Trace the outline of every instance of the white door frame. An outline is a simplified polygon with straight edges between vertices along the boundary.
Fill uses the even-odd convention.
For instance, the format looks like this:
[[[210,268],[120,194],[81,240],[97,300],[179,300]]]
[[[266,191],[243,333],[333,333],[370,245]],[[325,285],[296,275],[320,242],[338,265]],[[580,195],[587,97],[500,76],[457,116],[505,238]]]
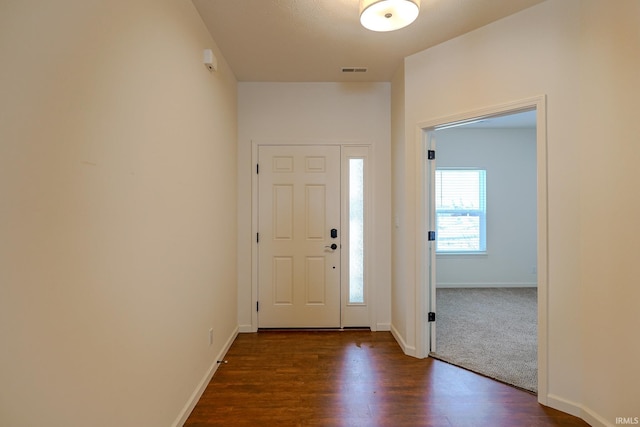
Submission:
[[[514,113],[525,110],[535,109],[537,121],[536,130],[537,176],[537,256],[538,326],[538,402],[547,405],[548,371],[547,349],[548,345],[548,262],[547,169],[546,95],[540,95],[525,99],[424,121],[417,123],[416,134],[417,151],[416,162],[416,195],[417,205],[416,236],[425,236],[429,225],[427,217],[429,193],[424,184],[429,170],[427,164],[428,132],[438,126],[475,119]],[[430,330],[426,321],[429,310],[430,287],[429,285],[430,263],[419,261],[429,259],[429,249],[426,237],[417,239],[416,246],[416,307],[416,356],[420,358],[428,357],[427,345],[431,342]]]
[[[253,240],[251,252],[251,332],[256,332],[258,328],[258,314],[257,310],[258,292],[258,245],[256,241],[256,235],[258,231],[258,176],[256,169],[259,147],[263,145],[277,145],[281,146],[288,145],[319,145],[331,145],[343,147],[365,147],[368,151],[368,170],[367,175],[370,187],[371,183],[372,171],[374,167],[374,151],[371,142],[357,140],[347,141],[333,141],[309,139],[252,139],[251,166],[252,179],[251,183],[252,201],[252,231],[251,235]],[[370,327],[373,332],[377,329],[376,314],[377,307],[375,281],[369,279],[368,300],[367,307]],[[370,246],[375,247],[376,236],[372,231],[371,223],[375,220],[371,202],[369,203],[370,209],[364,214],[370,217],[369,225],[365,231]],[[344,150],[341,150],[341,164],[345,159]],[[344,305],[343,297],[341,292],[341,312]],[[371,269],[371,261],[365,268]],[[365,276],[372,277],[369,272],[365,272]],[[343,316],[341,315],[341,327],[343,324]],[[341,231],[346,229],[343,224]],[[347,271],[343,266],[342,271]],[[341,185],[342,189],[344,185],[342,181]],[[372,256],[368,255],[369,261]]]

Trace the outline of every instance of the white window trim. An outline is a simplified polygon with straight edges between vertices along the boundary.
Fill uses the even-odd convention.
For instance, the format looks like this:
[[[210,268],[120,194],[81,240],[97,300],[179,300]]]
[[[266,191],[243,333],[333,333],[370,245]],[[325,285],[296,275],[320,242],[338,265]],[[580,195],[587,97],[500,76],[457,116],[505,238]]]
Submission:
[[[484,178],[484,209],[475,210],[483,213],[480,216],[480,244],[483,249],[477,250],[447,250],[437,249],[438,235],[439,230],[436,230],[436,256],[445,255],[443,256],[480,255],[487,255],[487,249],[487,195],[486,168],[478,167],[436,167],[436,173],[439,171],[482,171]],[[437,208],[436,211],[436,228],[438,223],[437,214]]]
[[[342,222],[341,227],[343,235],[349,237],[349,184],[348,180],[349,174],[349,159],[364,159],[364,165],[364,254],[364,303],[349,303],[349,239],[344,239],[342,246],[341,272],[342,276],[342,299],[341,322],[343,327],[371,325],[372,321],[372,304],[373,293],[371,289],[371,255],[370,244],[372,236],[371,229],[372,216],[371,207],[371,177],[372,163],[370,157],[370,150],[368,146],[342,146],[342,176],[346,178],[342,180],[342,192],[343,196],[342,205]]]

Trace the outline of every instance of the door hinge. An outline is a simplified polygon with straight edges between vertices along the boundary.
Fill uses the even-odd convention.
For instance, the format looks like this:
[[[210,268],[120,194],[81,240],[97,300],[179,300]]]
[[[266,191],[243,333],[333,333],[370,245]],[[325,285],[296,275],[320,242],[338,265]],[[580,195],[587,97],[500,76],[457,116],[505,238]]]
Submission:
[[[259,309],[259,301],[256,301],[256,310],[258,313]]]
[[[256,164],[256,174],[259,174],[259,164]]]
[[[435,158],[435,150],[428,150],[427,156],[428,160],[434,160]]]
[[[428,241],[435,241],[436,239],[436,232],[434,231],[429,231],[428,234]]]
[[[435,316],[435,312],[429,312],[428,315],[428,322],[435,322],[436,318]]]
[[[259,243],[259,233],[256,233],[256,243]]]

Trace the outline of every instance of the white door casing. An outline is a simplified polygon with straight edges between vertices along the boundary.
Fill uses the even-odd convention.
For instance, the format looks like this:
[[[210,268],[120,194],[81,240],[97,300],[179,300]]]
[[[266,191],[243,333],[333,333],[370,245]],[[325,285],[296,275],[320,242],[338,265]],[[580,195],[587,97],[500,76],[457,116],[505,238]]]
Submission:
[[[258,252],[258,327],[263,328],[288,327],[340,327],[340,203],[341,197],[340,188],[341,159],[339,146],[265,146],[258,148],[258,231],[259,235]],[[330,229],[338,229],[337,238],[331,237]]]
[[[538,402],[547,406],[548,370],[547,350],[548,338],[548,309],[547,305],[548,285],[548,255],[547,168],[546,95],[538,95],[530,98],[448,116],[436,118],[417,123],[416,139],[422,153],[416,160],[416,197],[419,202],[416,212],[418,219],[415,230],[418,236],[424,236],[431,224],[427,215],[431,208],[429,205],[430,193],[424,184],[430,172],[427,151],[431,146],[435,147],[435,140],[430,140],[429,133],[439,126],[493,116],[509,114],[532,109],[536,109],[537,203],[537,260],[538,322]],[[435,328],[424,320],[431,307],[430,303],[435,300],[435,294],[430,286],[432,281],[431,266],[435,266],[435,261],[429,251],[429,245],[426,238],[419,238],[417,258],[429,262],[416,262],[416,314],[415,318],[416,332],[416,350],[414,356],[420,358],[427,357],[433,343],[435,350]]]
[[[435,152],[436,150],[436,139],[433,131],[427,132],[427,165],[426,169],[428,188],[427,205],[428,221],[428,232],[436,232],[436,203],[435,194],[436,160]],[[428,255],[428,272],[427,276],[428,284],[428,309],[429,313],[436,313],[436,240],[429,240],[427,235],[426,245],[427,247],[425,251]],[[429,352],[436,352],[436,325],[435,321],[428,322],[429,338]],[[429,156],[431,150],[435,155]]]

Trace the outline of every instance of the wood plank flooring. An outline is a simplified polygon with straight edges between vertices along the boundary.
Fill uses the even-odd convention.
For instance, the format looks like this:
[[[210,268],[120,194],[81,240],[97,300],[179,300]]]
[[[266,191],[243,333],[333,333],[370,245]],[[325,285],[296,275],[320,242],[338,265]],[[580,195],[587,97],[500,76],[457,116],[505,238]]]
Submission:
[[[351,331],[263,331],[253,334],[239,334],[226,356],[227,364],[221,365],[185,424],[192,427],[205,426],[412,426],[464,427],[589,426],[583,420],[537,404],[537,396],[431,358],[420,360],[405,355],[389,332]]]

